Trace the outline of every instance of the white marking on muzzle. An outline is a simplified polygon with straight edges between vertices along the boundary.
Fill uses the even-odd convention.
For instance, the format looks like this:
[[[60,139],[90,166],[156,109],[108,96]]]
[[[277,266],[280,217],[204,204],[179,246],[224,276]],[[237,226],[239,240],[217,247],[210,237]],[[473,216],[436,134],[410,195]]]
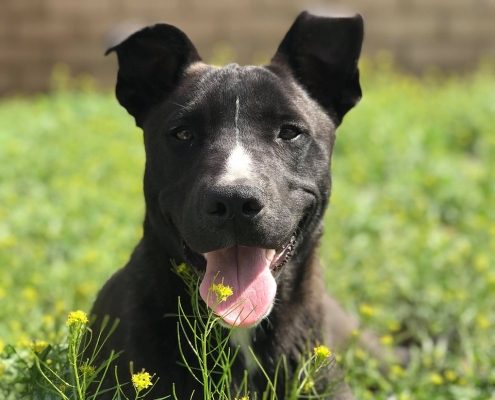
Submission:
[[[252,173],[251,168],[251,159],[249,155],[239,143],[233,150],[228,157],[225,166],[225,173],[221,176],[221,181],[226,182],[230,182],[241,179],[246,179],[250,178]]]
[[[247,151],[242,146],[240,142],[240,134],[238,126],[238,122],[240,107],[239,99],[237,96],[236,100],[235,123],[235,139],[236,145],[228,157],[225,164],[225,171],[220,180],[223,182],[232,182],[241,179],[249,179],[252,175],[251,158]]]

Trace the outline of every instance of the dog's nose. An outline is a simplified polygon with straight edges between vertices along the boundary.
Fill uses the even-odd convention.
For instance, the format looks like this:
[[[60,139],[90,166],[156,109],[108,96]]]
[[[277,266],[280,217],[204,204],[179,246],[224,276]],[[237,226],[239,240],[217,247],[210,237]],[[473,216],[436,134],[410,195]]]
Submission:
[[[206,197],[204,205],[204,210],[207,216],[216,220],[223,220],[235,218],[241,220],[251,219],[258,215],[264,207],[263,195],[261,190],[253,186],[237,185],[231,185],[227,186],[218,186],[210,189]]]

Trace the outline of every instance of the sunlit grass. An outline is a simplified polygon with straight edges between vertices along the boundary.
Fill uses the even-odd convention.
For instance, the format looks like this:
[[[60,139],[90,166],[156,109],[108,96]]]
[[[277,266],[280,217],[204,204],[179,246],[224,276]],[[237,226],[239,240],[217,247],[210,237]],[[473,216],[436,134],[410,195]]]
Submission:
[[[353,312],[378,333],[383,345],[390,346],[404,342],[415,344],[410,367],[391,366],[388,376],[382,374],[375,362],[357,347],[335,357],[347,366],[347,377],[358,398],[430,399],[435,398],[488,399],[495,388],[495,354],[493,334],[495,325],[495,127],[495,75],[488,66],[469,76],[445,78],[429,77],[422,80],[400,75],[384,66],[365,66],[362,76],[364,99],[348,116],[339,131],[333,161],[333,191],[321,249],[328,289]],[[4,353],[12,343],[19,352],[30,352],[35,345],[63,343],[67,312],[77,309],[89,310],[98,288],[129,256],[140,235],[143,214],[142,175],[144,160],[141,134],[111,94],[82,90],[57,90],[50,95],[4,100],[0,107],[0,349]],[[0,363],[0,382],[9,377],[8,366]]]

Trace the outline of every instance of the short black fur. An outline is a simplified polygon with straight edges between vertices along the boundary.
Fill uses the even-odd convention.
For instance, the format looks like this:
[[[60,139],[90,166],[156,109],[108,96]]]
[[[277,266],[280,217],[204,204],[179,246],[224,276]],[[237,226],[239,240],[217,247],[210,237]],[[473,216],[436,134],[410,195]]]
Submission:
[[[219,69],[202,63],[194,46],[183,32],[169,25],[161,24],[141,30],[110,50],[117,53],[119,64],[116,94],[119,101],[143,128],[146,157],[144,192],[146,207],[143,236],[128,264],[109,280],[99,294],[92,311],[100,320],[105,315],[120,319],[120,325],[102,351],[103,358],[113,349],[123,352],[117,362],[121,381],[129,381],[129,362],[133,361],[134,371],[144,368],[161,378],[151,394],[155,396],[170,394],[173,382],[179,399],[189,399],[193,390],[200,399],[203,390],[180,363],[176,325],[177,299],[187,297],[184,284],[172,271],[171,259],[178,263],[189,260],[201,274],[205,264],[204,253],[240,246],[279,250],[291,242],[291,258],[277,273],[277,295],[272,311],[250,331],[251,345],[268,373],[273,374],[278,360],[285,354],[291,374],[302,353],[310,346],[323,343],[333,347],[343,345],[357,324],[326,294],[315,252],[321,233],[322,218],[331,192],[330,164],[336,129],[346,113],[361,97],[357,64],[363,36],[363,24],[360,16],[344,18],[319,17],[304,12],[297,19],[283,40],[270,65],[263,67],[243,67],[233,64]],[[238,146],[246,151],[246,173],[229,170],[228,158]],[[259,369],[250,375],[252,394],[261,392],[267,384]],[[240,355],[233,369],[234,384],[240,382],[246,361]],[[349,389],[341,382],[334,398],[352,398]],[[280,385],[277,398],[284,399],[284,387]],[[185,355],[193,362],[192,354]]]

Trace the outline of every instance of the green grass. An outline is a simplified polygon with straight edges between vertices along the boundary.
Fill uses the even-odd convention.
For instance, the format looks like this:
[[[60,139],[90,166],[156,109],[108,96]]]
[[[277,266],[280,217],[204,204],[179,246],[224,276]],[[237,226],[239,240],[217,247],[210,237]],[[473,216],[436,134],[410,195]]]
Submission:
[[[384,65],[364,68],[362,76],[364,99],[346,118],[338,134],[333,163],[334,188],[321,250],[328,288],[342,303],[382,336],[383,343],[404,341],[414,343],[412,364],[405,371],[395,365],[388,376],[381,375],[375,363],[356,347],[340,357],[348,370],[347,376],[358,398],[396,399],[494,399],[495,383],[495,70],[487,66],[469,76],[445,78],[430,76],[420,79],[400,75]],[[57,90],[50,95],[3,100],[0,110],[0,349],[10,342],[20,349],[28,347],[31,340],[62,341],[68,311],[79,308],[88,310],[98,289],[113,271],[125,263],[140,236],[143,207],[141,184],[144,159],[141,134],[111,94],[81,88]],[[14,371],[4,361],[0,366],[0,379],[10,379]]]

